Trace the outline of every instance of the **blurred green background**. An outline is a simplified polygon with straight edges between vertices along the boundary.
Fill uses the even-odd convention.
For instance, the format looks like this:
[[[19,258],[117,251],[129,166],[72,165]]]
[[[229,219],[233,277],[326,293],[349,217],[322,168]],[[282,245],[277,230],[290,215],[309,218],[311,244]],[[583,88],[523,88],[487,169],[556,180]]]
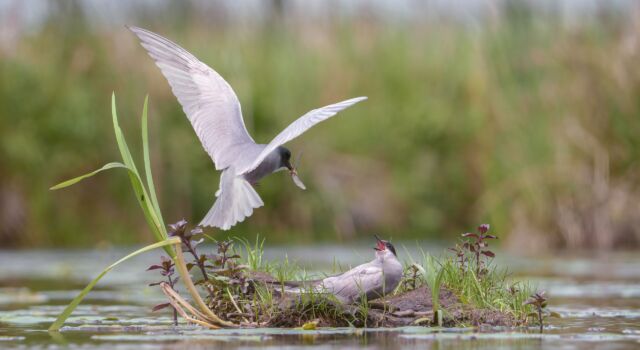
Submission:
[[[640,4],[632,1],[341,1],[317,2],[293,1],[174,1],[8,1],[0,2],[0,240],[2,247],[91,246],[152,241],[124,172],[105,173],[66,190],[51,192],[49,186],[119,159],[111,125],[110,96],[115,91],[120,119],[133,151],[141,155],[139,119],[145,94],[149,93],[152,160],[165,220],[198,222],[212,205],[219,177],[159,70],[123,25],[130,24],[148,28],[177,42],[223,75],[239,95],[247,127],[258,142],[266,142],[307,110],[363,94],[370,99],[319,125],[287,146],[296,154],[302,152],[301,175],[309,190],[300,192],[283,172],[265,179],[258,190],[266,205],[229,234],[253,238],[257,232],[272,242],[298,243],[347,241],[377,233],[396,239],[453,239],[480,223],[489,222],[505,247],[517,250],[634,248],[640,244]]]

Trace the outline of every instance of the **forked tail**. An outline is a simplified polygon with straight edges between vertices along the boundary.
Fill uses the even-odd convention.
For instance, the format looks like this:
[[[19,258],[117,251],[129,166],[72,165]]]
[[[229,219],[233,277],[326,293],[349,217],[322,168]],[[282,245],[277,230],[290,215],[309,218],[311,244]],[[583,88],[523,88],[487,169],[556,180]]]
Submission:
[[[251,184],[243,178],[236,176],[233,168],[227,168],[222,173],[220,181],[220,188],[216,194],[217,199],[214,204],[205,217],[200,223],[200,225],[217,227],[223,230],[228,230],[237,223],[242,221],[253,213],[253,209],[263,206],[263,202]]]

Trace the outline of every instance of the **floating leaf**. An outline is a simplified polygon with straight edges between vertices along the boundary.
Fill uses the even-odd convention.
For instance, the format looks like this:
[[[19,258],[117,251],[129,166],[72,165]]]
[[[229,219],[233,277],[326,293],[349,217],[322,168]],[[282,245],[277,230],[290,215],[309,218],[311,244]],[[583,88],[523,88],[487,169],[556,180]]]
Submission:
[[[302,325],[304,326],[300,327],[304,330],[316,330],[319,323],[319,320],[313,320]]]
[[[423,318],[419,318],[414,321],[413,322],[414,325],[418,325],[424,323],[428,323],[432,321],[432,317],[421,317]]]

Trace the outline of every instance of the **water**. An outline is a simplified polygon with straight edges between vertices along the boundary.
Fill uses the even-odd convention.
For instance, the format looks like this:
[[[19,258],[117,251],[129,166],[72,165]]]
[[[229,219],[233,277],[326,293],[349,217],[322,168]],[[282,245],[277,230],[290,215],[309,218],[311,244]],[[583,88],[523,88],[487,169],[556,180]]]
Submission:
[[[111,272],[76,310],[61,333],[49,334],[46,329],[60,311],[98,271],[132,249],[115,249],[104,251],[0,251],[0,349],[44,348],[49,349],[67,348],[130,349],[184,349],[217,348],[232,349],[271,348],[275,349],[305,347],[317,349],[351,348],[390,349],[404,348],[465,349],[497,349],[501,348],[544,349],[640,349],[640,254],[619,254],[593,257],[577,256],[522,258],[500,253],[497,264],[510,267],[516,278],[531,280],[548,293],[550,310],[558,313],[563,317],[548,319],[545,334],[538,334],[535,329],[433,329],[417,327],[366,330],[345,328],[308,331],[286,329],[208,330],[186,325],[172,327],[169,312],[150,313],[151,306],[164,300],[160,292],[147,284],[156,280],[155,274],[143,272],[146,267],[157,259],[159,252],[139,257]],[[363,248],[321,246],[272,248],[266,251],[267,258],[280,259],[286,254],[291,261],[303,262],[309,269],[332,268],[335,258],[344,265],[355,264],[370,259],[371,250]],[[400,248],[399,255],[406,255],[406,251]],[[441,248],[431,248],[438,253]]]

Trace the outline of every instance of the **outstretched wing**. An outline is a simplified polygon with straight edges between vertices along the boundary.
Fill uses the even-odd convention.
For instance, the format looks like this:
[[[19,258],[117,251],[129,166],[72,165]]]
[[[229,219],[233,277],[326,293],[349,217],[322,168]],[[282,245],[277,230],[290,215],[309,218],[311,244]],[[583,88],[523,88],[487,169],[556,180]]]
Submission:
[[[295,138],[303,133],[318,123],[323,121],[335,115],[340,111],[361,101],[367,99],[367,97],[357,97],[310,111],[295,121],[291,124],[279,134],[259,153],[258,157],[245,164],[241,164],[237,169],[236,174],[239,175],[249,172],[256,168],[265,158],[268,155],[278,147]]]
[[[247,131],[243,121],[240,104],[237,97],[231,87],[219,74],[178,45],[163,37],[147,30],[135,27],[128,27],[140,40],[142,45],[154,60],[168,81],[174,94],[182,106],[204,148],[213,160],[218,170],[227,168],[244,149],[251,148],[255,143]]]

